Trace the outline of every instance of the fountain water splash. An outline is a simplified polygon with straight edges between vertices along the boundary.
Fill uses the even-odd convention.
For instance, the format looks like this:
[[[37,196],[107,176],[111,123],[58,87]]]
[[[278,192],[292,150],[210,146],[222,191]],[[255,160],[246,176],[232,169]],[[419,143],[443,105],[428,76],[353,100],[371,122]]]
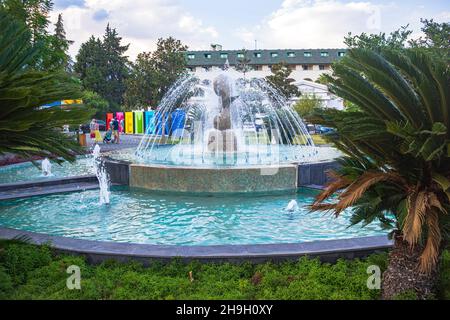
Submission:
[[[299,206],[297,201],[295,200],[291,200],[293,201],[290,201],[285,210],[288,212],[294,212],[299,210]]]
[[[304,123],[285,98],[269,83],[262,79],[243,79],[240,73],[233,70],[209,72],[207,77],[201,80],[191,75],[187,75],[179,79],[164,97],[151,123],[147,124],[146,133],[135,153],[139,162],[156,164],[196,166],[241,166],[274,165],[282,163],[294,163],[317,161],[323,158],[330,159],[330,155],[323,155],[324,148],[316,148]]]
[[[92,153],[93,157],[93,168],[99,183],[100,191],[99,190],[100,199],[99,201],[100,205],[109,205],[110,201],[110,182],[108,174],[101,160],[101,147],[97,144],[94,148]]]
[[[42,161],[41,165],[42,175],[46,177],[53,175],[51,169],[52,167],[51,163],[48,158],[46,158]]]

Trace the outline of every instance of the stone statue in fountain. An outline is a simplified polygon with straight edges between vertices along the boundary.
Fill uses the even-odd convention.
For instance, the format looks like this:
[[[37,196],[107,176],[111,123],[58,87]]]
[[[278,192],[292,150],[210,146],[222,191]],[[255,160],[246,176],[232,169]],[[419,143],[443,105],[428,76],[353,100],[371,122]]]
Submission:
[[[214,130],[209,134],[208,145],[208,150],[214,153],[217,151],[227,153],[235,153],[237,150],[237,138],[235,133],[232,129],[231,114],[231,107],[233,103],[238,97],[233,96],[233,87],[230,79],[224,75],[219,75],[214,81],[213,85],[216,95],[220,98],[221,104],[220,112],[213,120]]]

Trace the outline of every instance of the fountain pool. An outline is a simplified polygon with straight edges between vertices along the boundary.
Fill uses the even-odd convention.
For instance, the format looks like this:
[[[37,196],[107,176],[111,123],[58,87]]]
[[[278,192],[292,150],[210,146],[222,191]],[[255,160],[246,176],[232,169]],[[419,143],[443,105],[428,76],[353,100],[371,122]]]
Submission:
[[[184,195],[165,195],[143,191],[122,189],[112,191],[110,206],[99,205],[98,191],[92,191],[0,202],[0,225],[4,227],[80,239],[120,242],[166,245],[226,245],[295,243],[332,239],[343,239],[386,234],[379,226],[374,224],[364,228],[357,226],[349,228],[349,217],[348,212],[336,219],[327,214],[317,213],[308,213],[305,206],[311,202],[316,192],[309,189],[302,189],[295,195],[246,196],[224,197],[203,197]],[[286,204],[295,199],[300,207],[292,212],[286,210]]]
[[[75,164],[54,165],[51,172],[54,177],[75,175],[96,174],[100,184],[100,190],[83,191],[76,189],[77,193],[55,194],[0,202],[0,237],[13,229],[51,236],[88,240],[125,244],[169,245],[172,251],[173,246],[185,246],[198,248],[233,245],[242,255],[249,251],[241,245],[295,244],[320,240],[355,239],[360,237],[386,235],[387,231],[376,225],[350,227],[350,212],[345,212],[337,219],[327,214],[308,212],[307,205],[312,203],[316,192],[299,186],[322,184],[325,170],[331,167],[334,159],[341,155],[335,149],[316,147],[303,122],[286,100],[268,83],[260,79],[244,79],[232,72],[211,74],[210,79],[182,78],[171,88],[156,112],[150,110],[146,116],[146,133],[137,149],[121,151],[99,161],[100,151],[98,146],[92,156],[80,158]],[[0,169],[0,183],[42,178],[42,171],[28,163]],[[98,245],[80,244],[94,252]],[[109,188],[109,181],[127,186]],[[126,248],[119,255],[135,254]]]
[[[92,156],[81,156],[73,163],[65,162],[60,165],[54,163],[51,167],[51,175],[44,175],[41,169],[41,161],[37,161],[37,166],[29,162],[22,163],[5,166],[0,167],[0,184],[22,182],[37,180],[48,179],[62,178],[74,176],[92,175],[96,173],[92,170]]]

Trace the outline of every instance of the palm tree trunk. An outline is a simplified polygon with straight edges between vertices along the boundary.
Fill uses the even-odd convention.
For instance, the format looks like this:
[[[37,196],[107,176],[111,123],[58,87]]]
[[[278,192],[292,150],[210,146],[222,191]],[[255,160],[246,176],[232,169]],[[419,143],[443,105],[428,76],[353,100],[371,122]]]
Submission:
[[[412,250],[408,244],[401,235],[396,235],[394,239],[394,246],[389,255],[389,262],[387,270],[384,272],[382,282],[382,299],[389,300],[394,298],[398,295],[407,292],[414,292],[419,300],[425,299],[433,297],[435,292],[438,275],[438,270],[433,271],[431,274],[425,274],[418,271],[419,258],[422,251],[421,247],[417,246]]]

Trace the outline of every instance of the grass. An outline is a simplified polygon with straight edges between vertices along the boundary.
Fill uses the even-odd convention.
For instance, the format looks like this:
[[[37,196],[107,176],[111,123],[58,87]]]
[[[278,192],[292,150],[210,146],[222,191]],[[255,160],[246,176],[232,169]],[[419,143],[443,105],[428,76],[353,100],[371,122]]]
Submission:
[[[297,262],[277,264],[203,264],[196,262],[184,264],[176,260],[169,264],[154,263],[148,269],[137,263],[121,264],[114,262],[107,262],[97,266],[88,265],[82,257],[55,255],[48,246],[37,247],[32,245],[14,242],[0,242],[0,299],[187,299],[191,300],[204,299],[283,299],[292,300],[317,299],[355,299],[362,300],[379,299],[381,293],[376,290],[369,290],[366,285],[368,274],[367,267],[371,265],[379,265],[383,271],[386,266],[386,254],[374,255],[364,260],[347,261],[341,260],[334,264],[323,264],[316,260],[302,259]],[[450,299],[450,253],[445,252],[443,262],[443,271],[440,284],[440,293],[442,298]],[[71,264],[81,268],[81,290],[68,290],[65,282],[69,276],[66,271]],[[188,276],[192,270],[193,282]],[[404,297],[410,299],[411,294]]]
[[[314,142],[317,146],[329,144],[330,143],[326,141],[323,135],[317,134],[312,134],[311,136]]]

